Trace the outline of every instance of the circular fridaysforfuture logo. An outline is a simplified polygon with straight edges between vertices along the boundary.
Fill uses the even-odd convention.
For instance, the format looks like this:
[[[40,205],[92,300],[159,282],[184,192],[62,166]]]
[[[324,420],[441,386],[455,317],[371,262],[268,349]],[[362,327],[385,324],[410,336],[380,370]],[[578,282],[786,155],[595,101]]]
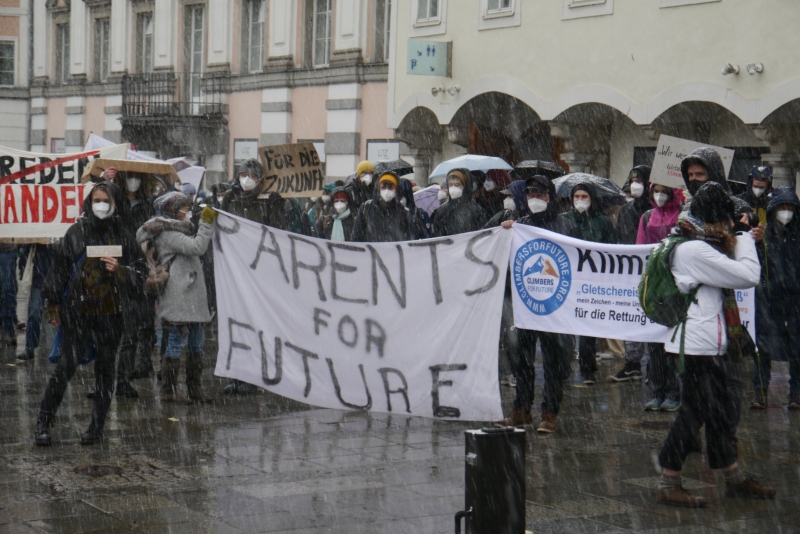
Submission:
[[[539,238],[527,242],[517,250],[514,258],[513,275],[515,288],[524,305],[533,313],[541,316],[548,315],[558,310],[565,301],[571,286],[571,266],[569,258],[565,251],[557,244],[549,240]]]

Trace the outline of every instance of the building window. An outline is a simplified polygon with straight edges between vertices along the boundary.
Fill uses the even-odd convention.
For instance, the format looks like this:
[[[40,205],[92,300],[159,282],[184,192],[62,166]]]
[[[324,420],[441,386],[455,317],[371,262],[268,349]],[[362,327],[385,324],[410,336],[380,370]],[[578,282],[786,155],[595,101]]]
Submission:
[[[204,5],[191,5],[186,7],[185,30],[185,66],[189,73],[189,95],[194,99],[201,97],[201,77],[204,65]]]
[[[567,20],[579,18],[609,15],[613,15],[614,0],[563,0],[562,13],[562,20]]]
[[[244,10],[242,39],[243,49],[243,67],[246,72],[259,72],[262,70],[264,61],[266,9],[266,0],[244,0]]]
[[[383,62],[388,62],[389,58],[391,17],[391,0],[378,0],[376,4],[376,20],[375,29],[376,27],[375,51],[376,61]]]
[[[5,86],[13,86],[15,83],[15,43],[12,41],[0,41],[0,85]]]
[[[148,73],[153,71],[153,14],[151,12],[137,14],[136,39],[136,52],[135,56],[136,64],[136,71],[140,73]]]
[[[331,31],[332,7],[332,0],[314,0],[313,8],[313,37],[312,54],[314,67],[323,67],[328,65],[330,57]]]
[[[439,4],[439,0],[418,0],[417,9],[417,21],[427,21],[438,20],[440,17]]]
[[[55,58],[55,73],[56,83],[63,84],[68,82],[70,70],[69,68],[70,58],[70,28],[68,23],[56,25]]]
[[[487,0],[487,14],[492,14],[493,12],[511,10],[513,9],[513,0]]]
[[[110,20],[108,17],[95,19],[94,44],[94,63],[95,79],[99,81],[104,82],[108,80],[109,72],[109,38]]]

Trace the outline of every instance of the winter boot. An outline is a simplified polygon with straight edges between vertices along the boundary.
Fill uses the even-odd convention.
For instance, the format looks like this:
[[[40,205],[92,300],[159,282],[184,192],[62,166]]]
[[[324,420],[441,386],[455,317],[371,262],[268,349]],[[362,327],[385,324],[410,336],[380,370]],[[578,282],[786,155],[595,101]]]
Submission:
[[[102,443],[104,439],[103,430],[105,419],[105,414],[101,414],[97,406],[100,402],[96,401],[95,406],[90,424],[86,432],[81,436],[80,443],[83,445],[92,445]]]
[[[214,401],[210,397],[206,396],[202,386],[202,380],[201,382],[203,368],[202,353],[190,353],[187,355],[186,368],[186,382],[189,399],[198,403],[206,403]]]
[[[39,446],[50,446],[52,441],[50,432],[51,416],[40,412],[37,422],[35,433],[34,443]]]
[[[768,406],[767,401],[767,391],[757,388],[754,391],[754,399],[751,404],[750,408],[756,410],[766,410]]]
[[[494,423],[495,426],[501,428],[510,427],[523,428],[526,426],[531,426],[532,422],[532,416],[530,410],[526,410],[523,408],[514,408],[511,413],[510,416],[500,421]]]
[[[165,402],[177,402],[177,382],[180,365],[180,359],[176,358],[164,358],[162,361],[161,372],[163,383],[161,390],[161,400]]]
[[[541,421],[539,425],[536,430],[539,433],[547,434],[555,432],[557,428],[557,415],[546,412],[543,412]]]

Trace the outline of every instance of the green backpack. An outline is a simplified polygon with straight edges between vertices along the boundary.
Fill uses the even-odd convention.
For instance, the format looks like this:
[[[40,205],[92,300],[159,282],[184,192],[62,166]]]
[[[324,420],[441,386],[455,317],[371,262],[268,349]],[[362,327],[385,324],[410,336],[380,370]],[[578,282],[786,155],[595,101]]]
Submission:
[[[677,287],[670,268],[670,259],[676,246],[689,240],[684,237],[671,235],[659,243],[651,252],[638,288],[639,302],[644,313],[651,321],[670,327],[681,326],[680,354],[680,371],[683,371],[683,350],[685,335],[685,327],[689,306],[697,301],[695,296],[698,288],[693,289],[689,294],[682,294]],[[673,337],[673,342],[678,330],[676,327]]]

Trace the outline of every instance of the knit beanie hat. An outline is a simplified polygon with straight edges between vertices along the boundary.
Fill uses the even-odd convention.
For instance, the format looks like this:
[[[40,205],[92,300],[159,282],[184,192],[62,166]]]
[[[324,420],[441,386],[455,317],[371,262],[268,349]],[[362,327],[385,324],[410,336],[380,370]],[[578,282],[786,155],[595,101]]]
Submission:
[[[191,204],[191,203],[188,197],[182,193],[175,191],[164,194],[154,201],[154,207],[155,209],[165,215],[174,216],[183,208]]]
[[[257,181],[263,179],[263,167],[259,161],[253,158],[250,158],[241,163],[239,170],[239,174],[248,173],[252,175],[253,179]]]
[[[367,171],[371,171],[374,175],[375,169],[372,163],[368,161],[364,160],[359,163],[356,170],[356,177],[360,176],[362,172]]]

